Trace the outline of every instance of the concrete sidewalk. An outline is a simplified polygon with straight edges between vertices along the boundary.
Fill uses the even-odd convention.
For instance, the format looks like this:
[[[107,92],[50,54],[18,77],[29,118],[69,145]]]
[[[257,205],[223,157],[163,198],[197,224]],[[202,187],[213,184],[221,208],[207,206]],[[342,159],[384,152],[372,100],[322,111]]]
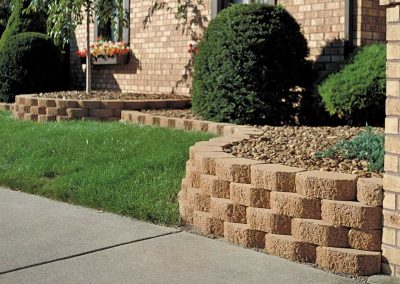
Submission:
[[[237,247],[224,242],[205,238],[171,228],[157,226],[110,214],[57,202],[35,196],[0,188],[0,283],[360,283],[355,281],[306,266],[250,250]]]

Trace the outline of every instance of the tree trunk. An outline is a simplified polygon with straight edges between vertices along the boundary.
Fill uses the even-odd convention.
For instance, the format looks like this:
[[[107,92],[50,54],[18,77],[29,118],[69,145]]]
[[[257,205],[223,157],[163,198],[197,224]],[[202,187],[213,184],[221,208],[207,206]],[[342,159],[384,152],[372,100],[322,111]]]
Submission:
[[[87,19],[86,26],[86,31],[87,35],[86,42],[86,87],[86,93],[90,93],[92,88],[91,83],[91,71],[92,67],[91,60],[90,39],[90,3],[91,2],[87,1],[86,14]]]

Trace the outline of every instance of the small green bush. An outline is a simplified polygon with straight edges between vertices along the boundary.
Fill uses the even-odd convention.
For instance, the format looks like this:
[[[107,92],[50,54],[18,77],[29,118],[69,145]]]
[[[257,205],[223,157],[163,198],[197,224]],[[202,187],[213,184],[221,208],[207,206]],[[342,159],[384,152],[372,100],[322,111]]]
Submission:
[[[246,123],[267,123],[278,124],[289,117],[289,112],[293,107],[294,96],[288,90],[297,86],[304,87],[312,81],[311,64],[305,59],[309,53],[306,40],[300,31],[300,27],[293,17],[281,7],[262,4],[251,4],[249,5],[234,5],[224,10],[214,19],[210,23],[199,46],[199,51],[195,58],[195,64],[192,102],[194,111],[204,119],[245,124]]]
[[[339,157],[348,159],[352,159],[359,158],[357,159],[367,160],[369,163],[369,170],[376,172],[383,172],[384,168],[384,156],[385,152],[384,147],[384,134],[378,134],[369,126],[366,130],[355,137],[351,140],[344,140],[337,143],[334,147],[330,148],[325,151],[321,153],[317,153],[316,156],[322,158],[334,158]]]
[[[9,16],[10,18],[11,10],[11,0],[2,0],[4,1],[0,1],[0,39],[6,27]]]
[[[14,0],[13,5],[13,10],[8,20],[6,28],[0,39],[0,51],[9,40],[13,37],[20,33],[29,32],[33,32],[46,33],[46,17],[41,13],[25,13],[24,11],[29,5],[31,1],[29,0]]]
[[[63,81],[61,74],[62,70],[61,66],[62,58],[59,48],[55,46],[51,39],[44,34],[36,33],[20,33],[9,40],[0,51],[0,101],[13,102],[16,94],[24,94],[29,93],[50,91],[59,89]]]
[[[379,125],[383,124],[385,113],[386,70],[386,45],[376,44],[361,49],[356,54],[349,64],[345,65],[341,71],[328,77],[318,88],[320,94],[327,110],[331,115],[336,115],[341,118],[345,119],[353,124],[365,124],[366,122],[370,125]]]

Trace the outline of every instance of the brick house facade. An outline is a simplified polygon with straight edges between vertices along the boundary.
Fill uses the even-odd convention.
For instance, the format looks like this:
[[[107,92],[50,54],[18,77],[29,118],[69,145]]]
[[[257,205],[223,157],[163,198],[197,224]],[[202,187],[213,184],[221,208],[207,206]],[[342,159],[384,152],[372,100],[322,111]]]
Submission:
[[[189,44],[195,42],[193,34],[179,26],[173,12],[177,7],[177,0],[166,0],[173,11],[159,10],[152,14],[149,22],[145,25],[145,20],[152,6],[153,0],[126,0],[129,13],[129,30],[127,34],[131,52],[129,64],[123,65],[94,66],[93,70],[92,81],[93,89],[105,89],[126,92],[155,93],[172,93],[190,95],[190,72],[187,67],[192,56],[187,52]],[[379,5],[379,0],[279,0],[275,1],[263,0],[267,3],[283,5],[294,17],[300,24],[310,47],[310,59],[315,60],[315,67],[323,74],[335,68],[337,64],[343,61],[350,46],[360,46],[375,42],[384,42],[386,31],[385,23],[386,19],[385,9]],[[71,45],[70,71],[71,75],[71,87],[76,88],[82,87],[84,82],[84,67],[75,53],[79,48],[83,49],[85,45],[85,29],[83,25],[78,27]],[[201,15],[204,19],[201,24],[206,27],[209,20],[217,14],[219,10],[228,4],[226,0],[206,0],[200,9]],[[198,27],[194,29],[196,36],[201,35],[202,29]],[[95,25],[92,25],[91,38],[95,40]],[[254,2],[253,0],[233,1],[236,2]]]

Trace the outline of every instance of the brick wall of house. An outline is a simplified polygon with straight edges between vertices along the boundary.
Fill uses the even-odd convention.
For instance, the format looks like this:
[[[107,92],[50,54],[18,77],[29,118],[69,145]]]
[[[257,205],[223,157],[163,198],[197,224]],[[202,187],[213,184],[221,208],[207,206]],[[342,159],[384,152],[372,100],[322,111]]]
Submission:
[[[384,265],[383,266],[383,272],[400,278],[400,169],[399,165],[400,157],[400,130],[399,126],[400,120],[400,24],[400,0],[381,0],[381,5],[388,5],[387,10],[387,82],[386,123],[385,130],[386,134],[385,143],[385,148],[386,152],[385,159],[384,193],[383,212],[383,244],[382,248]]]
[[[144,21],[149,10],[152,6],[152,1],[130,0],[130,47],[132,51],[129,64],[116,66],[94,66],[93,70],[92,83],[94,89],[104,89],[119,90],[125,92],[156,93],[174,93],[189,95],[190,91],[190,80],[185,80],[185,66],[189,63],[191,56],[188,52],[188,47],[192,40],[191,36],[184,32],[181,27],[177,27],[177,21],[173,12],[164,10],[156,11],[148,25],[144,29]],[[78,48],[83,49],[85,45],[85,26],[80,26],[76,32],[76,38],[71,45],[71,77],[72,87],[82,87],[84,82],[84,75],[80,60],[75,53]],[[211,18],[211,3],[206,3],[201,14],[207,18]],[[166,0],[171,7],[177,7],[176,0]],[[95,36],[91,34],[91,40]]]
[[[183,34],[181,29],[177,27],[177,23],[172,12],[163,10],[156,12],[151,22],[145,30],[143,22],[153,1],[130,0],[130,44],[133,54],[128,65],[112,66],[95,66],[93,72],[93,87],[99,89],[112,89],[127,92],[156,93],[167,93],[190,94],[191,78],[185,79],[185,67],[190,60],[190,55],[187,51],[188,46],[192,41],[191,36]],[[300,24],[310,47],[310,59],[314,60],[316,69],[323,75],[334,69],[338,64],[343,62],[345,55],[345,0],[278,0],[277,2],[286,8]],[[385,9],[379,5],[379,0],[353,0],[353,24],[354,28],[353,41],[356,46],[360,46],[371,43],[385,41]],[[78,47],[83,49],[85,40],[85,31],[83,26],[77,29],[76,38],[71,46],[71,77],[72,87],[83,87],[84,75],[80,60],[75,54]],[[205,6],[201,14],[209,20],[211,16],[211,1],[204,1]],[[174,5],[175,0],[168,0],[169,5]],[[91,34],[91,39],[95,38]],[[200,30],[196,31],[201,34]]]

